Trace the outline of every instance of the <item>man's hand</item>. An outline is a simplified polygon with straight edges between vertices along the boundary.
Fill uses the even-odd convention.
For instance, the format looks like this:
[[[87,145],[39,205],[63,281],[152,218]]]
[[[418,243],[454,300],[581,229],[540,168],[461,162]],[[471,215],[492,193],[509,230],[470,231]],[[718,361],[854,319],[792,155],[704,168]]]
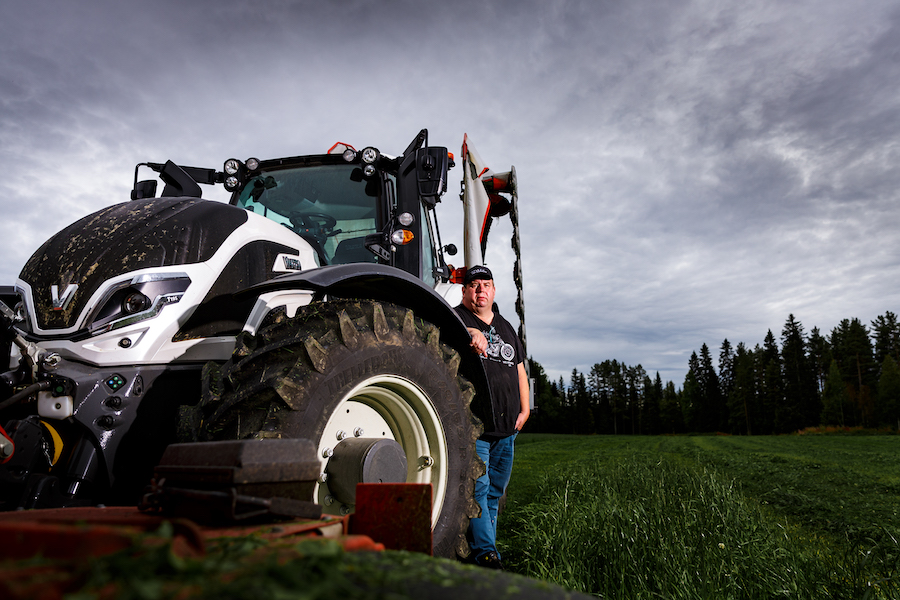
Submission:
[[[488,343],[485,337],[481,331],[475,328],[466,327],[469,333],[470,333],[471,339],[470,345],[477,354],[486,356]]]
[[[518,363],[517,368],[519,380],[520,398],[520,411],[516,419],[515,429],[520,432],[530,415],[530,406],[529,379],[524,367],[524,363]]]
[[[520,412],[516,418],[515,429],[520,432],[525,423],[530,415],[530,411],[526,412]]]

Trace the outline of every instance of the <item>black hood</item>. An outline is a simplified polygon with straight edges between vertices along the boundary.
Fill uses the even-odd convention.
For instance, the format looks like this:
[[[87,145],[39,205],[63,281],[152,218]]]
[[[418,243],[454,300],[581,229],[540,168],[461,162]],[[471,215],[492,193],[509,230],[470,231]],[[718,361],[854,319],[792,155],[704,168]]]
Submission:
[[[229,235],[248,220],[246,211],[226,204],[194,198],[153,198],[133,201],[105,208],[79,220],[53,236],[38,249],[26,263],[19,277],[31,286],[38,326],[43,329],[60,329],[73,327],[89,298],[106,281],[116,276],[140,269],[203,262],[209,259]],[[77,289],[64,310],[52,310],[51,287],[56,285],[61,294],[70,284],[77,284]]]

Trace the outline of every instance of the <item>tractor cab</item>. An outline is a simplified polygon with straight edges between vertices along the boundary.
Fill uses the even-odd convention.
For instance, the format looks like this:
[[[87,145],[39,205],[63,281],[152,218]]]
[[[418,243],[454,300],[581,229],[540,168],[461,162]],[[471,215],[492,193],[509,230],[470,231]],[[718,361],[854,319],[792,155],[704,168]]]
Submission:
[[[434,208],[446,190],[447,172],[453,165],[452,155],[444,147],[427,147],[427,130],[422,130],[400,157],[387,156],[372,146],[359,151],[348,144],[337,143],[326,154],[264,160],[250,158],[244,161],[232,158],[225,161],[222,171],[180,166],[173,163],[140,163],[136,170],[132,200],[155,197],[156,181],[138,181],[137,172],[140,167],[148,167],[157,172],[165,185],[162,196],[201,196],[200,184],[222,184],[232,194],[230,204],[265,217],[293,231],[306,241],[315,252],[319,267],[353,263],[375,263],[398,267],[432,286],[449,280],[451,274],[442,253],[453,255],[457,251],[453,245],[442,248]]]
[[[229,159],[225,164],[224,186],[232,193],[231,204],[266,217],[290,229],[307,241],[314,250],[321,266],[354,263],[375,263],[397,266],[431,286],[449,279],[450,271],[444,260],[434,208],[446,188],[447,171],[454,164],[447,148],[427,147],[427,132],[423,130],[400,157],[387,156],[372,146],[359,151],[348,144],[336,143],[327,154],[268,160],[248,159],[244,161]],[[455,254],[455,248],[447,247],[448,254]]]

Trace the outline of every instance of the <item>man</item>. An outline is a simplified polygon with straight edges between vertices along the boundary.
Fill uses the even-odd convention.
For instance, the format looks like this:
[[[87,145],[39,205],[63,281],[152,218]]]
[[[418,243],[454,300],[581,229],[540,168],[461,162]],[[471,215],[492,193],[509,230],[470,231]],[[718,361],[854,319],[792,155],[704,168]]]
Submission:
[[[485,266],[474,266],[468,270],[464,278],[462,303],[455,309],[472,337],[471,346],[482,357],[493,400],[493,423],[484,422],[485,432],[476,442],[476,451],[487,467],[487,473],[477,480],[475,486],[475,498],[481,508],[481,517],[470,520],[469,531],[470,544],[476,564],[502,570],[501,558],[496,546],[497,517],[499,501],[506,489],[512,470],[515,438],[530,415],[529,384],[524,365],[524,348],[516,332],[506,319],[500,315],[494,300],[495,290],[491,271]]]

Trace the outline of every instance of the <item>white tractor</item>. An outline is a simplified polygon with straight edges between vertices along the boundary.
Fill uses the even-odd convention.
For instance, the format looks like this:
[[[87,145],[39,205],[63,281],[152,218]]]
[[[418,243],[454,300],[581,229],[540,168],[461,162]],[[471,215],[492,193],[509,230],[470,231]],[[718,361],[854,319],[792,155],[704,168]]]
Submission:
[[[430,147],[424,129],[398,157],[337,143],[327,154],[265,160],[227,160],[222,171],[145,162],[137,166],[131,201],[104,208],[63,229],[41,246],[27,262],[14,286],[0,288],[0,348],[9,358],[9,370],[0,377],[0,506],[7,509],[138,503],[166,447],[174,443],[283,438],[311,440],[318,469],[300,497],[338,515],[354,511],[356,483],[387,481],[430,483],[433,490],[432,526],[435,555],[465,554],[464,529],[473,510],[472,486],[481,469],[473,444],[492,405],[481,361],[469,348],[469,336],[448,302],[457,303],[464,269],[483,262],[491,217],[509,214],[513,222],[518,313],[523,320],[514,170],[496,175],[483,165],[466,140],[463,145],[465,232],[465,265],[455,270],[443,258],[456,250],[441,243],[434,209],[444,195],[453,158],[444,147]],[[200,184],[223,185],[232,195],[229,204],[202,199]],[[150,168],[166,186],[157,199],[156,180],[138,181],[138,172]]]

